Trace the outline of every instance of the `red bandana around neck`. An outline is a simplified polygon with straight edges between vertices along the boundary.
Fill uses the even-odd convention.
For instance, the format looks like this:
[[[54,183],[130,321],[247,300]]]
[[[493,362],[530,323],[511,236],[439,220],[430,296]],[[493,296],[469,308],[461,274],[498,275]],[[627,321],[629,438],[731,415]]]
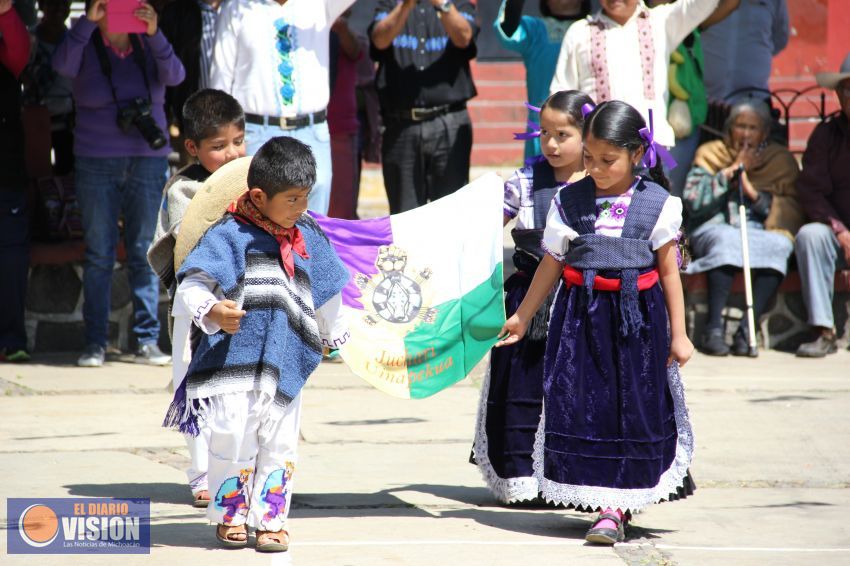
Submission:
[[[271,235],[276,239],[280,246],[279,250],[282,264],[288,276],[292,278],[295,272],[293,251],[305,260],[309,258],[301,231],[297,227],[285,228],[267,218],[262,213],[251,200],[247,192],[232,203],[228,209],[239,220],[250,222]]]

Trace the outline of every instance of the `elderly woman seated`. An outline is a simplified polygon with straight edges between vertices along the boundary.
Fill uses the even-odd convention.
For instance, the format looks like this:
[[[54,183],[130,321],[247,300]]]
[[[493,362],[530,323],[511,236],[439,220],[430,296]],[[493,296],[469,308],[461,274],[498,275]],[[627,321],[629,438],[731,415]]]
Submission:
[[[726,124],[724,139],[706,143],[699,148],[687,180],[683,198],[694,261],[688,266],[688,273],[706,272],[708,283],[708,319],[701,346],[704,353],[720,356],[729,354],[730,348],[725,341],[722,314],[731,290],[734,276],[743,268],[739,210],[739,183],[742,188],[747,214],[750,262],[753,273],[754,312],[757,320],[786,274],[788,259],[793,251],[793,237],[803,222],[803,215],[796,199],[794,184],[799,171],[796,160],[787,149],[768,140],[771,123],[769,109],[761,101],[745,100],[734,105]],[[731,351],[735,355],[748,355],[748,326],[743,322],[734,335]]]

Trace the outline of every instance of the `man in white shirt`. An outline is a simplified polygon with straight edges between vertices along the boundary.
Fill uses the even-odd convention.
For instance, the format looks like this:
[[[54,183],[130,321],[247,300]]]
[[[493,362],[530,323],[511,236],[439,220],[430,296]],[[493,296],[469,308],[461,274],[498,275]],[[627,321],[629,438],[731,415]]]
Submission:
[[[317,163],[317,179],[310,195],[309,209],[323,214],[327,213],[330,198],[331,176],[331,153],[326,111],[330,93],[328,72],[329,62],[329,36],[331,25],[355,0],[230,0],[219,16],[211,75],[211,86],[232,94],[244,108],[246,116],[246,138],[249,155],[253,155],[269,138],[280,136],[293,137],[310,146]]]
[[[625,101],[637,109],[648,120],[649,109],[653,111],[655,141],[669,147],[675,144],[674,132],[667,122],[668,79],[667,68],[670,55],[687,35],[712,13],[718,5],[718,0],[682,0],[650,9],[640,0],[600,0],[602,10],[572,25],[564,38],[551,87],[552,92],[573,89],[585,92],[598,103],[615,99]]]

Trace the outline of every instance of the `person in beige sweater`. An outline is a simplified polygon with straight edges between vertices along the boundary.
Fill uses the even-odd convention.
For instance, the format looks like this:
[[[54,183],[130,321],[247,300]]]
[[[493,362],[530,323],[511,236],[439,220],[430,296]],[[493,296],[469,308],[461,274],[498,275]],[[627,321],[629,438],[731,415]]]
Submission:
[[[223,165],[246,155],[244,113],[238,102],[230,95],[218,90],[204,89],[189,97],[183,107],[186,152],[198,161],[184,168],[174,175],[165,186],[153,242],[148,251],[148,261],[168,291],[172,302],[170,306],[172,339],[172,377],[174,389],[178,388],[183,380],[191,358],[189,334],[191,323],[191,313],[172,309],[176,286],[174,252],[178,232],[187,207],[206,179]],[[203,428],[198,436],[184,435],[191,458],[191,465],[187,472],[189,485],[193,495],[193,505],[204,508],[210,501],[207,486],[207,459],[208,431]]]

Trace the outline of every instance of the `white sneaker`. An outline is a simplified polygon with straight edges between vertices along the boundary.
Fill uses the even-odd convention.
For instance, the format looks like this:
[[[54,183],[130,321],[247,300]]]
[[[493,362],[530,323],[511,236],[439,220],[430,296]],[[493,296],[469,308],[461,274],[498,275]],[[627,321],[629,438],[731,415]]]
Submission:
[[[155,344],[144,344],[139,346],[134,359],[135,363],[140,363],[158,366],[164,366],[171,363],[171,357],[160,350],[158,346]]]
[[[105,356],[105,348],[97,344],[89,344],[77,361],[77,366],[82,367],[100,367],[104,364]]]

